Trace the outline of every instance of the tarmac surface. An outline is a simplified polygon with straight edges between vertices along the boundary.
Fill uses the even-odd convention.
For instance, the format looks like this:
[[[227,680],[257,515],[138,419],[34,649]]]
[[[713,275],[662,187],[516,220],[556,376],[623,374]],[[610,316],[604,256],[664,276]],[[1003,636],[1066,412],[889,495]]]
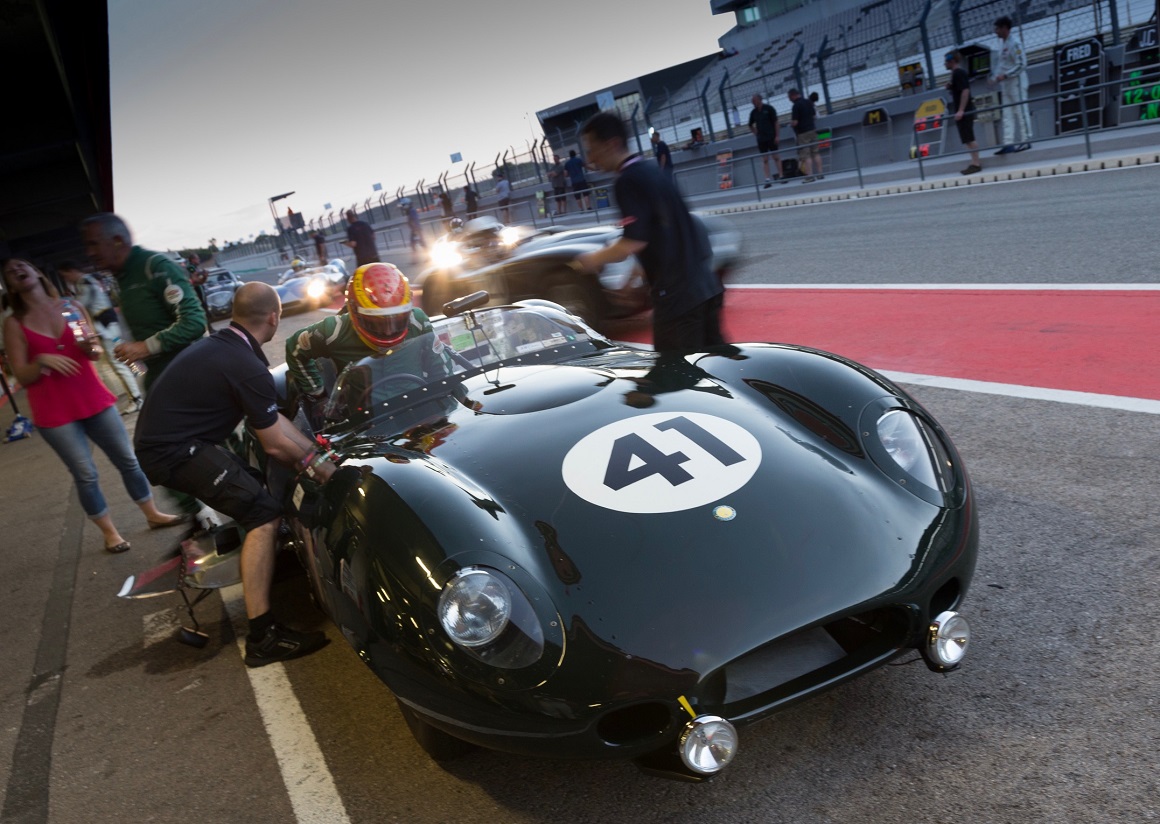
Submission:
[[[171,641],[182,618],[176,596],[131,603],[114,598],[125,577],[154,565],[174,536],[149,531],[101,455],[103,487],[133,551],[110,557],[81,511],[65,468],[38,435],[0,446],[0,650],[0,822],[52,821],[440,822],[470,819],[510,822],[1095,822],[1160,820],[1160,784],[1152,755],[1160,733],[1160,691],[1147,665],[1160,654],[1160,627],[1151,605],[1160,584],[1160,512],[1153,501],[1160,454],[1156,289],[1160,273],[1154,238],[1160,195],[1155,167],[1066,175],[1060,187],[1037,195],[1030,180],[845,203],[730,205],[745,236],[747,260],[726,303],[735,337],[809,341],[894,373],[951,433],[973,477],[981,515],[980,565],[964,608],[976,633],[964,669],[943,678],[919,664],[881,669],[742,731],[739,760],[711,783],[687,786],[645,777],[628,764],[542,761],[480,751],[441,769],[414,745],[389,693],[357,659],[331,624],[308,603],[303,579],[289,569],[276,586],[276,603],[300,625],[324,628],[335,642],[304,660],[248,671],[237,653],[236,592],[211,597],[198,609],[211,643],[198,651]],[[991,219],[994,235],[1044,245],[1034,261],[1000,271],[989,263],[948,272],[916,256],[914,234],[882,214],[920,214],[931,261],[940,260],[950,236],[930,198],[965,198]],[[1117,192],[1130,193],[1126,228],[1145,244],[1107,244],[1079,267],[1063,239],[1079,230],[1078,214],[1096,221],[1124,205]],[[285,336],[319,314],[288,317],[266,353],[277,363]],[[1010,175],[1066,162],[1028,152]],[[1139,146],[1099,162],[1131,166],[1155,149]],[[844,239],[835,250],[817,229],[841,225]],[[780,234],[798,266],[776,256]],[[1008,217],[1039,196],[1035,213]],[[7,430],[13,409],[0,405],[0,425]],[[839,180],[822,199],[844,193]],[[641,336],[641,323],[619,337]]]

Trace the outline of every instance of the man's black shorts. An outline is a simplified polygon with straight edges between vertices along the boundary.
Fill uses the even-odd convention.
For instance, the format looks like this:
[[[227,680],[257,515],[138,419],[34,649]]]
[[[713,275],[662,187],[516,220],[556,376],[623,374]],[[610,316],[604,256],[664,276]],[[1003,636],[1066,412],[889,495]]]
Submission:
[[[771,139],[764,139],[758,138],[758,149],[760,153],[776,152],[778,149],[778,141]]]
[[[281,509],[266,489],[257,471],[245,463],[238,455],[219,446],[205,444],[193,455],[174,468],[142,467],[152,483],[191,495],[218,512],[225,514],[247,530],[264,525],[281,517]]]
[[[966,112],[961,119],[955,121],[959,136],[963,144],[968,144],[975,141],[974,125],[975,117],[975,112]]]

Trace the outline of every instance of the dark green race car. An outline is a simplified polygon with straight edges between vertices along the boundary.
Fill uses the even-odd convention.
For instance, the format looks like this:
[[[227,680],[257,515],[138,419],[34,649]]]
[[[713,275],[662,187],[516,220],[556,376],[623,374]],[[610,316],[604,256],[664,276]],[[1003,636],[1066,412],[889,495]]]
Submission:
[[[907,654],[918,653],[936,672],[958,668],[970,634],[959,608],[972,579],[978,538],[975,504],[966,472],[949,438],[927,411],[885,377],[839,356],[801,347],[756,342],[675,356],[613,344],[562,308],[539,301],[481,309],[485,294],[451,303],[431,335],[405,344],[449,351],[453,365],[425,374],[398,372],[394,356],[370,358],[347,368],[332,391],[325,434],[345,463],[324,488],[266,462],[252,438],[247,449],[285,501],[294,543],[321,603],[355,651],[393,692],[416,739],[437,760],[454,756],[473,745],[531,755],[630,759],[656,773],[699,781],[725,768],[737,751],[736,728]]]

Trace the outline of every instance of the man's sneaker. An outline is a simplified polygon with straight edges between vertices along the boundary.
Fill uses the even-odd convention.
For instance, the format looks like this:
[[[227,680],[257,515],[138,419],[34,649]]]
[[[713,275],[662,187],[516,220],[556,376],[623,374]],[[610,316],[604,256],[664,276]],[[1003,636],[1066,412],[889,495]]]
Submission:
[[[766,178],[764,184],[763,188],[767,188],[765,189],[771,188],[772,184],[772,180],[770,178]]]
[[[294,659],[310,654],[324,647],[330,641],[322,631],[300,632],[275,623],[267,631],[261,641],[255,643],[247,638],[244,662],[248,667],[259,667],[272,663]]]
[[[1014,152],[1021,152],[1027,150],[1031,148],[1031,144],[1028,142],[1016,145],[1013,149]]]
[[[961,175],[968,176],[978,173],[982,171],[982,167],[978,165],[972,164],[967,167],[961,171]]]
[[[1005,145],[995,152],[995,155],[1002,155],[1016,151],[1015,145]]]

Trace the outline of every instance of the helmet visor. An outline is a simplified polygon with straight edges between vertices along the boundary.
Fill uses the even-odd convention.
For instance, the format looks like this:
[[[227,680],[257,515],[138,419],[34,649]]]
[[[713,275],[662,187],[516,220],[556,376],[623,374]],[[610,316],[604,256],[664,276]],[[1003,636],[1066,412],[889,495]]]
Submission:
[[[364,307],[356,307],[353,319],[364,338],[373,344],[382,347],[389,347],[398,343],[405,337],[411,316],[411,304],[402,306],[379,309],[372,309]]]

